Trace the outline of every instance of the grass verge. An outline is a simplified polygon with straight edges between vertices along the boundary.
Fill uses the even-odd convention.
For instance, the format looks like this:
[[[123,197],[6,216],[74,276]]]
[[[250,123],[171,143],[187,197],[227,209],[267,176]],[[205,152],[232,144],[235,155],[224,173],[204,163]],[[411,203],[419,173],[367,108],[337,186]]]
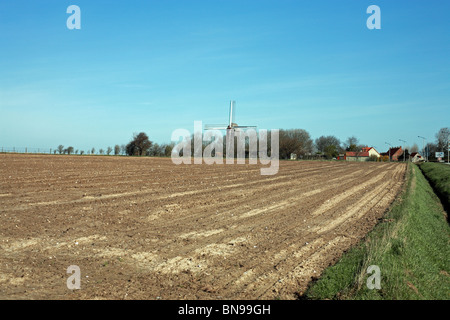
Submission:
[[[333,299],[408,300],[450,300],[450,228],[446,220],[446,214],[438,198],[418,167],[413,164],[408,166],[408,176],[406,188],[387,213],[382,222],[377,225],[359,245],[353,248],[343,256],[337,264],[326,269],[318,280],[311,285],[302,297],[306,299]],[[369,289],[367,285],[368,281],[372,282],[367,269],[373,265],[379,266],[381,278],[381,289]]]
[[[433,163],[427,162],[420,164],[420,168],[434,190],[435,192],[441,200],[442,204],[448,213],[450,209],[450,165],[439,163]]]

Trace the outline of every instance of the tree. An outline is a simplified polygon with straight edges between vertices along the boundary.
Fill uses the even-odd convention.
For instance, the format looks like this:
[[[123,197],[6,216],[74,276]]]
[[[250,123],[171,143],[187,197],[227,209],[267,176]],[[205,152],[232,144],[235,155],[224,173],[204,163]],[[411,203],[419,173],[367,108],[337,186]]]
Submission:
[[[398,157],[398,161],[408,161],[410,158],[410,153],[409,149],[405,148],[403,151],[403,153]]]
[[[358,139],[354,136],[351,136],[350,138],[349,136],[344,144],[344,149],[347,151],[351,151],[356,152],[354,151],[359,151],[359,149],[360,149],[358,145],[359,143]]]
[[[174,147],[174,143],[169,143],[171,144],[164,145],[164,156],[169,157],[171,156],[172,151]]]
[[[279,131],[279,155],[281,159],[290,159],[291,153],[295,153],[299,156],[302,156],[308,153],[312,153],[313,142],[309,134],[306,130],[300,129],[291,129],[285,130],[283,129]],[[268,141],[270,141],[270,137],[268,137]]]
[[[419,152],[419,148],[417,144],[415,142],[411,148],[410,147],[410,152],[413,153],[415,152]]]
[[[447,126],[446,128],[441,128],[436,135],[436,145],[437,149],[436,151],[440,152],[444,151],[445,158],[446,157],[448,157],[448,151],[450,136],[450,130]]]
[[[441,151],[445,149],[446,146],[447,148],[449,137],[450,139],[450,130],[447,126],[446,128],[441,128],[435,136],[436,138],[436,144],[437,146]]]
[[[84,151],[82,149],[80,152],[80,155],[83,155],[84,153]]]
[[[334,145],[329,145],[325,148],[324,153],[327,159],[335,158],[339,156],[339,148]]]
[[[126,155],[127,153],[126,145],[122,144],[120,147],[120,150],[122,155]]]
[[[437,160],[435,156],[435,152],[437,152],[442,151],[438,149],[438,145],[430,142],[425,145],[425,154],[428,160],[434,161]]]
[[[120,146],[116,144],[114,148],[114,155],[118,155],[120,154],[120,150],[121,150]]]
[[[99,150],[99,154],[102,155],[104,154],[104,150],[102,148]]]
[[[143,132],[142,132],[138,134],[134,134],[133,139],[133,140],[128,143],[126,147],[126,151],[128,155],[132,156],[135,155],[142,156],[146,155],[153,143],[150,141],[148,136]]]
[[[57,148],[57,149],[60,155],[61,154],[62,154],[64,150],[64,146],[63,145],[59,145]]]
[[[159,157],[164,155],[164,151],[163,147],[156,143],[149,148],[147,155],[152,156],[154,156]]]
[[[71,146],[70,145],[67,149],[67,154],[69,155],[74,152],[74,148]]]
[[[92,148],[91,150],[91,154],[95,154],[95,148]]]
[[[111,153],[113,149],[110,147],[108,147],[106,152],[108,156],[109,154],[110,156],[110,152]]]
[[[327,158],[331,158],[336,157],[339,155],[340,147],[341,143],[339,139],[334,136],[321,136],[315,140],[315,145],[318,151],[324,154]]]

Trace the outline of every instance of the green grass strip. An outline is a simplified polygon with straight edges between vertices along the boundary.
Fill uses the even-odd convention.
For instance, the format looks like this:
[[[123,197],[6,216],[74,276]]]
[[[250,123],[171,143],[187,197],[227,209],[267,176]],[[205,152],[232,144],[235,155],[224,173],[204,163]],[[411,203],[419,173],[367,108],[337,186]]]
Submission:
[[[344,254],[338,263],[326,269],[318,280],[310,285],[303,298],[310,299],[402,300],[450,300],[450,228],[447,222],[445,212],[440,202],[430,185],[416,165],[412,164],[408,166],[408,177],[405,191],[399,196],[385,216],[383,221],[376,226],[360,244]],[[367,268],[372,265],[380,267],[381,283],[381,289],[368,289],[367,281],[371,274],[367,273]]]
[[[439,163],[433,163],[428,162],[420,164],[420,168],[423,173],[430,183],[446,208],[448,209],[450,206],[450,165]]]

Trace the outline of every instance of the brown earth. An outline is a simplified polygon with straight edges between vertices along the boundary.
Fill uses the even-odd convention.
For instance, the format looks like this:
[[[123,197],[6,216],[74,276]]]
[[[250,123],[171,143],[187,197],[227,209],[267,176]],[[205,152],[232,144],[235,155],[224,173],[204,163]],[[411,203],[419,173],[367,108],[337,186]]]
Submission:
[[[174,165],[170,159],[97,156],[68,156],[0,154],[0,299],[294,299],[304,291],[312,278],[319,277],[324,268],[336,262],[343,253],[358,242],[377,223],[398,193],[405,179],[405,164],[396,163],[361,163],[306,161],[281,161],[278,175],[260,176],[260,165]],[[67,286],[67,268],[72,265],[80,266],[81,274],[81,289],[69,290]]]

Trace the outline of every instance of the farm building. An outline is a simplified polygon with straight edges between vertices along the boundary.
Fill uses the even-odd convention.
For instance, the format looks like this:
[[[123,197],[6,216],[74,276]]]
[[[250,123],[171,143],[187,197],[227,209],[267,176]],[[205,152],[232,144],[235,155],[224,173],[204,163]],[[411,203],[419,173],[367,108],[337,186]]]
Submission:
[[[374,156],[376,156],[378,159],[381,155],[380,154],[375,148],[371,147],[366,147],[362,148],[363,153],[364,152],[368,152],[369,153],[369,157]]]
[[[357,151],[355,152],[351,151],[347,151],[344,156],[344,159],[348,161],[367,161],[371,158],[370,157],[374,156],[378,158],[380,157],[380,154],[372,147],[363,147],[361,151]]]
[[[415,162],[423,161],[423,157],[417,152],[414,152],[410,154],[410,161]]]
[[[347,151],[345,154],[345,160],[350,161],[368,161],[369,159],[369,152],[365,151],[355,151],[357,152],[351,151]]]
[[[403,149],[400,147],[396,147],[394,148],[390,148],[387,152],[383,153],[381,153],[381,156],[390,156],[390,160],[393,161],[398,161],[398,159],[403,153]]]

